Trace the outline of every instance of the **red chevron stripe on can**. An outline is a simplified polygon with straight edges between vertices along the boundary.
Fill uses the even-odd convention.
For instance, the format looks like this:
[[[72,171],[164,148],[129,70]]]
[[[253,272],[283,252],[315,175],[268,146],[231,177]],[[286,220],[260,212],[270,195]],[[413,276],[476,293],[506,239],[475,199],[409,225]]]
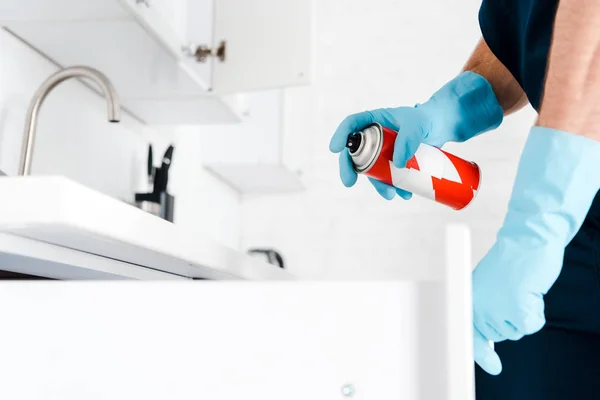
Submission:
[[[480,170],[477,164],[465,160],[433,146],[421,144],[414,157],[410,159],[404,168],[397,168],[392,164],[394,149],[394,144],[398,133],[378,124],[374,124],[349,138],[348,146],[357,171],[382,182],[413,193],[422,197],[428,198],[457,210],[461,210],[471,203],[480,187]]]

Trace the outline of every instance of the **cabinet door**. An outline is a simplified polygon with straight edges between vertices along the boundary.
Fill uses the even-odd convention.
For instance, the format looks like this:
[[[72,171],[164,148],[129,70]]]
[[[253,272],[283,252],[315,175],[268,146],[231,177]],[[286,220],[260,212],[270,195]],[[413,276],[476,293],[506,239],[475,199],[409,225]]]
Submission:
[[[188,0],[119,0],[121,3],[137,21],[145,28],[148,33],[161,43],[168,51],[173,56],[179,57],[182,47],[187,43],[187,26]]]
[[[123,18],[128,15],[117,1],[100,0],[54,0],[50,1],[46,0],[0,0],[0,22],[4,23],[18,21],[60,21],[64,22],[85,19],[94,19]]]
[[[146,8],[154,7],[155,9],[181,38],[184,39],[187,35],[187,24],[188,2],[195,2],[191,0],[145,0]],[[144,5],[143,1],[140,5]]]
[[[311,57],[313,22],[313,0],[215,0],[214,46],[224,40],[227,44],[225,63],[213,58],[213,88],[220,93],[249,91],[254,90],[308,84],[311,76]]]
[[[177,68],[183,71],[195,81],[194,86],[199,85],[205,90],[212,88],[211,75],[212,63],[198,63],[185,51],[191,45],[207,45],[212,44],[213,18],[213,6],[214,0],[121,0],[128,4],[137,16],[140,23],[148,25],[155,38],[175,57]]]
[[[214,0],[185,0],[187,3],[187,29],[186,33],[188,44],[192,45],[211,46],[213,42],[214,18]],[[187,57],[186,64],[195,75],[199,76],[202,81],[207,83],[208,88],[212,88],[212,61],[201,63],[197,62],[191,57]]]
[[[415,290],[411,283],[370,284],[276,284],[272,282],[244,284],[211,282],[176,285],[157,283],[67,285],[3,285],[0,291],[0,302],[3,306],[0,336],[0,398],[14,400],[128,400],[132,399],[155,400],[345,400],[416,400],[419,382],[438,385],[416,375],[419,357]],[[435,335],[428,335],[424,345],[432,344]]]

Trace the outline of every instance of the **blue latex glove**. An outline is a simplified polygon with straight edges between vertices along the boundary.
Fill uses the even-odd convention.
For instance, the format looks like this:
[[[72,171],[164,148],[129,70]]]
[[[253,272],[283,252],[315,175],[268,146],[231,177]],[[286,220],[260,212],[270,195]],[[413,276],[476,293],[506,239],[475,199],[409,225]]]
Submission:
[[[343,184],[347,187],[353,186],[357,180],[357,174],[354,169],[349,153],[346,148],[347,137],[375,122],[399,132],[395,145],[393,162],[396,167],[403,168],[409,159],[413,157],[422,142],[439,148],[448,141],[462,142],[486,131],[497,128],[503,120],[503,110],[498,102],[490,84],[484,77],[472,72],[464,72],[437,91],[426,103],[412,107],[386,108],[354,114],[346,118],[337,129],[330,142],[330,150],[335,153],[340,153],[340,174]],[[371,179],[372,183],[381,196],[390,200],[397,194],[406,199],[412,197],[410,193]]]
[[[581,227],[593,200],[600,187],[600,143],[585,137],[541,127],[533,127],[523,151],[505,221],[498,233],[495,244],[473,272],[474,332],[474,351],[475,361],[490,374],[500,374],[502,367],[499,357],[491,348],[488,341],[518,340],[524,336],[539,331],[545,324],[543,296],[547,293],[558,277],[562,267],[565,248]]]

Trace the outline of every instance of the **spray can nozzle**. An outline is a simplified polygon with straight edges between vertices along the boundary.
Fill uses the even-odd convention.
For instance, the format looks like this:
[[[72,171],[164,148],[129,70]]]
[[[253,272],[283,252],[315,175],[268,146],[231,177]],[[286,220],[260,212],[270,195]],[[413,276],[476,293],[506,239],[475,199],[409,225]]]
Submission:
[[[350,154],[354,154],[360,147],[362,140],[362,136],[360,132],[358,133],[350,134],[347,140],[346,146],[349,150]]]

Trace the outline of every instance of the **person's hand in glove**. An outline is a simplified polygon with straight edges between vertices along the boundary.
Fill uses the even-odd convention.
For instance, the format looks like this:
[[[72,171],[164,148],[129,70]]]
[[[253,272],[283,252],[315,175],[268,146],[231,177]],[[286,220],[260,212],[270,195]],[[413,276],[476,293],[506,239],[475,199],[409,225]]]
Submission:
[[[600,142],[581,136],[542,127],[533,127],[522,154],[507,214],[494,245],[473,272],[474,336],[474,360],[487,372],[495,375],[500,373],[502,368],[499,358],[487,341],[518,340],[524,336],[538,332],[545,324],[543,297],[558,278],[562,267],[565,248],[579,230],[595,196],[600,188]]]
[[[347,188],[356,184],[357,178],[346,144],[348,136],[359,131],[376,122],[399,132],[395,143],[393,163],[397,168],[403,168],[414,155],[421,143],[439,147],[450,141],[463,142],[479,134],[498,127],[502,123],[504,112],[496,98],[491,86],[485,78],[473,72],[464,72],[448,83],[434,94],[426,103],[412,107],[389,108],[363,112],[347,117],[337,129],[330,142],[330,150],[335,153],[341,153],[339,158],[341,180]],[[379,194],[390,201],[396,194],[405,199],[409,199],[412,194],[369,178]]]

